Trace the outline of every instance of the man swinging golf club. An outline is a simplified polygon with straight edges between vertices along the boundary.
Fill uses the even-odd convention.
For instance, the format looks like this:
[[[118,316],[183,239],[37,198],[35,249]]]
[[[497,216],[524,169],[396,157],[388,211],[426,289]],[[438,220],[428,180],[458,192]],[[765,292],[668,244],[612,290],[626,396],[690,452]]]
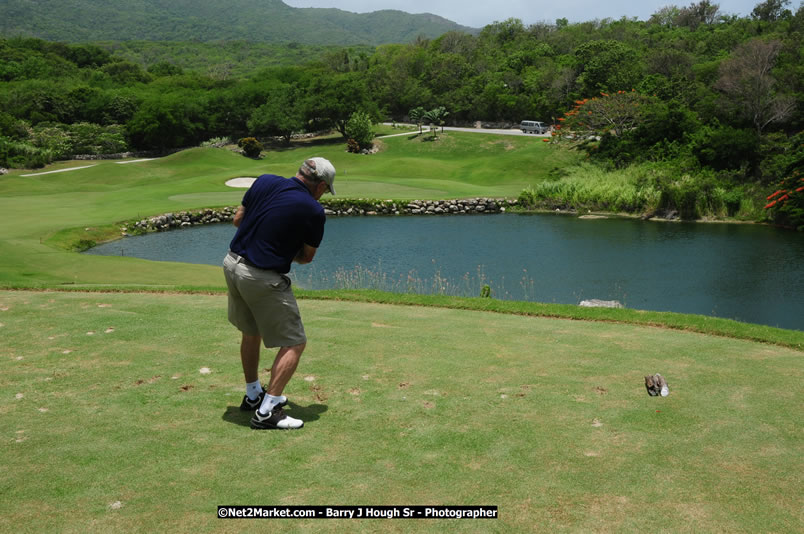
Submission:
[[[283,408],[287,403],[283,390],[295,371],[307,340],[288,274],[293,261],[303,265],[312,261],[323,238],[326,213],[317,200],[327,191],[334,195],[335,168],[327,159],[316,157],[304,161],[295,176],[287,179],[276,175],[266,174],[259,177],[245,194],[233,220],[237,230],[223,263],[228,289],[228,320],[242,332],[240,352],[247,391],[239,408],[245,411],[256,410],[249,424],[256,429],[300,429],[304,423],[284,413]],[[268,388],[261,386],[258,376],[261,343],[267,347],[280,347],[272,366]]]

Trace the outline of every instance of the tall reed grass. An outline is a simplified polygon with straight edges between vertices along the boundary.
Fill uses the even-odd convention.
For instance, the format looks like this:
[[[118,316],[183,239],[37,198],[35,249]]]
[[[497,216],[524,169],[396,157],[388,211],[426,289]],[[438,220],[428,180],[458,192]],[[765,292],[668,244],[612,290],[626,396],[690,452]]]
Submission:
[[[567,169],[564,176],[557,180],[542,182],[528,187],[520,196],[519,200],[529,206],[556,209],[591,209],[599,211],[623,212],[634,213],[657,210],[661,199],[661,192],[655,186],[644,179],[644,170],[636,167],[613,171],[607,171],[591,164],[584,163]]]
[[[329,289],[344,290],[367,289],[406,294],[433,295],[468,297],[489,296],[497,299],[532,301],[538,300],[537,288],[534,279],[524,270],[520,279],[512,286],[507,286],[505,278],[491,279],[486,273],[483,265],[478,265],[474,273],[467,272],[458,277],[446,275],[434,261],[432,275],[423,275],[413,269],[405,273],[388,272],[380,260],[376,266],[370,267],[358,264],[351,268],[340,267],[332,273],[323,272],[312,266],[307,269],[296,269],[291,272],[290,276],[294,283],[303,289]]]
[[[523,206],[532,208],[588,210],[637,214],[650,214],[675,212],[683,219],[695,219],[703,217],[718,218],[734,217],[747,220],[760,220],[763,215],[757,207],[754,191],[745,187],[724,185],[716,176],[707,173],[694,177],[666,165],[648,163],[620,169],[609,170],[589,163],[582,163],[562,170],[559,178],[531,185],[522,191],[518,199]]]

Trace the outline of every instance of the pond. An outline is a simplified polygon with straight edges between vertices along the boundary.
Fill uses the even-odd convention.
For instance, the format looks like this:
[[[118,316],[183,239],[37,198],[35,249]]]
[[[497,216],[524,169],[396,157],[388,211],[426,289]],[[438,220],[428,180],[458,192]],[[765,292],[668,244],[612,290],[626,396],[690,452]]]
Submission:
[[[329,217],[324,240],[312,265],[293,266],[292,277],[299,287],[314,289],[343,288],[373,288],[393,291],[478,296],[484,284],[489,286],[493,298],[574,304],[587,299],[617,300],[628,308],[701,314],[804,331],[804,240],[800,233],[756,225],[653,222],[619,218],[588,220],[553,214],[525,215],[502,214],[475,216]],[[156,260],[220,265],[236,228],[224,223],[128,238],[93,248],[89,254],[123,255]]]

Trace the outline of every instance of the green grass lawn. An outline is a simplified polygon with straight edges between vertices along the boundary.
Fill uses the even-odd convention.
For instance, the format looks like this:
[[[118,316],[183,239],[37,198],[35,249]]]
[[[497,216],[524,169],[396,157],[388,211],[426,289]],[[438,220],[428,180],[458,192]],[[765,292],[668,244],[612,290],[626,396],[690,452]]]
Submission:
[[[382,139],[382,152],[369,156],[347,154],[340,140],[319,140],[269,152],[258,162],[224,150],[194,149],[156,160],[125,164],[103,160],[89,168],[54,174],[15,171],[0,180],[0,288],[59,288],[73,292],[0,291],[0,433],[3,437],[0,518],[1,532],[215,531],[236,532],[258,528],[297,531],[554,532],[595,531],[784,532],[801,530],[802,333],[697,316],[470,299],[356,292],[299,292],[310,344],[288,389],[290,413],[307,423],[297,432],[256,432],[247,427],[249,415],[237,411],[244,390],[238,356],[238,333],[226,322],[222,272],[218,267],[77,254],[68,250],[78,239],[105,239],[120,232],[116,222],[167,212],[237,204],[242,194],[223,185],[230,178],[271,172],[290,176],[304,158],[319,154],[335,162],[339,196],[406,199],[516,196],[525,186],[547,179],[551,170],[572,162],[536,139],[447,132],[437,143],[412,135]],[[484,504],[500,506],[497,521],[276,521],[263,525],[216,519],[215,506],[225,504],[396,504]],[[658,372],[666,376],[672,393],[666,399],[647,396],[642,376]],[[37,172],[89,165],[85,162],[64,162]]]
[[[0,526],[2,532],[103,532],[118,531],[241,532],[245,530],[393,532],[634,532],[649,529],[667,532],[792,532],[801,530],[802,384],[801,352],[772,345],[636,325],[564,320],[463,310],[303,299],[300,304],[311,342],[288,389],[291,414],[307,422],[301,431],[252,431],[238,408],[243,392],[236,330],[225,321],[225,296],[0,291],[0,433],[3,439]],[[217,504],[300,505],[481,504],[499,506],[499,519],[491,521],[277,520],[263,524],[216,519]],[[658,372],[669,380],[670,397],[648,397],[642,376]]]

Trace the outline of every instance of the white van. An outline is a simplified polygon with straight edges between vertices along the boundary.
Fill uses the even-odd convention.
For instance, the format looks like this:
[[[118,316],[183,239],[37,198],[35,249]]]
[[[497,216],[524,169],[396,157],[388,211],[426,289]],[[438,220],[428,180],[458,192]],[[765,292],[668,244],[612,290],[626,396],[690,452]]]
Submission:
[[[536,121],[523,120],[520,124],[520,128],[523,133],[527,133],[542,134],[548,132],[548,126],[542,122]]]

